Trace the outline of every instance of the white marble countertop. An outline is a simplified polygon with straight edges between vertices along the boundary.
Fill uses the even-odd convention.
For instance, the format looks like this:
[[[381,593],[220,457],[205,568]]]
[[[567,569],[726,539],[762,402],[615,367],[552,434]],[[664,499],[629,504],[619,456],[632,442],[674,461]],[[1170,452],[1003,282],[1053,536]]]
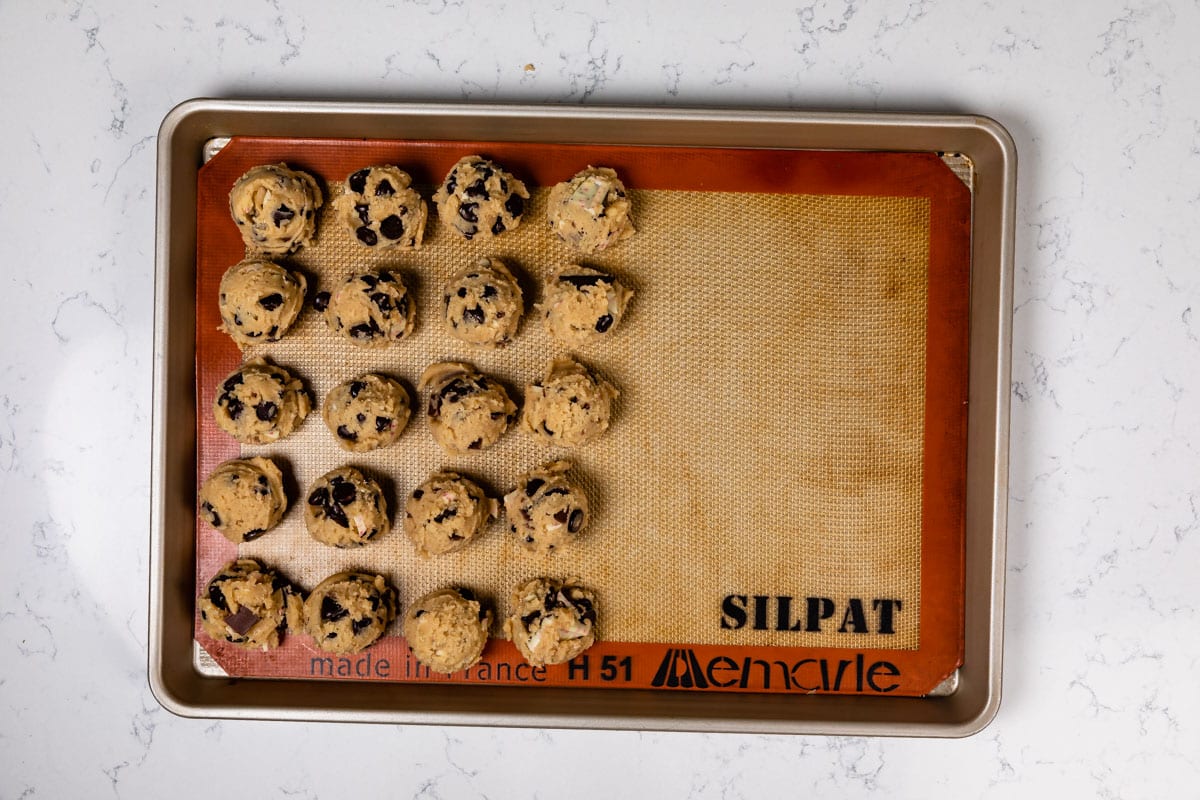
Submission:
[[[0,324],[0,490],[7,512],[0,569],[0,797],[280,796],[333,799],[357,791],[427,798],[550,796],[760,797],[802,794],[854,797],[1162,797],[1193,794],[1200,785],[1200,606],[1193,582],[1200,556],[1200,325],[1192,311],[1200,295],[1200,6],[1183,3],[892,2],[734,3],[393,2],[362,13],[342,3],[216,0],[197,4],[0,1],[0,231],[0,273],[5,299]],[[961,111],[992,115],[1011,130],[1020,153],[1005,686],[1000,716],[979,735],[961,741],[436,728],[185,720],[161,710],[148,689],[145,672],[155,139],[161,117],[177,102],[198,96],[616,103],[784,108]]]

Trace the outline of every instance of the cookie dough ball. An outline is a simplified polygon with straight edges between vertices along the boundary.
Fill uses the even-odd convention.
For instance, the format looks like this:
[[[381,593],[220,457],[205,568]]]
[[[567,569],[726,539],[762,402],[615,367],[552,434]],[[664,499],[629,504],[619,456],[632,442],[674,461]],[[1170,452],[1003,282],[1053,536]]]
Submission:
[[[572,465],[567,461],[556,461],[522,475],[513,491],[504,497],[505,512],[512,531],[525,549],[541,554],[548,553],[559,549],[576,538],[586,525],[588,518],[588,500],[583,490],[566,476]]]
[[[544,302],[537,308],[542,312],[544,327],[549,334],[560,342],[573,346],[583,345],[605,339],[620,323],[633,292],[610,275],[591,268],[571,264],[559,269],[546,281],[543,291]]]
[[[368,167],[352,173],[345,181],[343,193],[334,200],[335,216],[357,241],[366,246],[377,249],[418,249],[421,245],[427,218],[427,207],[417,191],[411,188],[411,176],[394,166],[382,165]]]
[[[564,663],[578,656],[595,642],[596,611],[594,594],[572,578],[562,582],[549,578],[535,578],[517,586],[512,595],[513,614],[505,621],[504,632],[528,663],[535,666]]]
[[[523,310],[523,295],[515,279],[504,263],[496,259],[481,258],[475,266],[462,270],[450,279],[443,291],[443,314],[447,331],[456,338],[467,343],[490,348],[503,347],[515,336]]]
[[[227,641],[247,649],[269,650],[279,645],[281,635],[289,629],[300,630],[303,626],[303,597],[301,592],[273,570],[252,559],[240,559],[228,563],[213,577],[198,600],[202,628],[214,639]]]
[[[288,371],[260,357],[248,361],[228,376],[218,388],[213,409],[217,426],[243,444],[269,444],[288,436],[307,416],[311,408],[309,394],[299,379],[293,378]]]
[[[305,508],[305,524],[311,536],[322,543],[340,548],[361,547],[391,530],[386,500],[379,485],[356,469],[348,466],[335,469],[318,478],[310,487]]]
[[[203,483],[199,494],[200,516],[231,541],[237,543],[254,540],[276,526],[281,520],[287,505],[281,472],[272,460],[261,457],[227,461],[218,466]]]
[[[517,227],[520,223],[529,195],[523,183],[495,163],[480,156],[472,155],[460,159],[451,169],[434,195],[441,221],[469,240],[477,237],[487,239]]]
[[[270,261],[255,259],[248,259],[230,267],[223,276],[219,288],[219,307],[222,323],[219,329],[228,334],[240,348],[253,344],[278,341],[295,322],[303,306],[307,284],[303,275],[292,272]]]
[[[408,336],[415,328],[415,304],[402,280],[388,270],[356,272],[342,280],[332,292],[319,292],[314,299],[315,308],[323,313],[328,327],[356,345],[366,348],[383,347]]]
[[[609,426],[612,403],[619,393],[611,384],[594,376],[587,368],[572,358],[556,358],[549,363],[544,378],[526,388],[521,428],[547,445],[566,447],[580,446],[595,441]]]
[[[492,612],[481,605],[472,592],[466,589],[445,588],[434,591],[419,598],[406,614],[404,622],[404,636],[415,658],[435,672],[449,674],[466,669],[478,663],[487,642],[492,620]]]
[[[420,378],[419,389],[429,391],[427,414],[431,433],[435,441],[448,453],[459,454],[485,449],[497,442],[515,418],[516,408],[501,384],[477,371],[471,365],[455,362],[441,362],[428,367]]]
[[[398,439],[407,424],[411,414],[410,398],[406,389],[396,381],[383,375],[368,373],[340,384],[330,391],[325,400],[322,412],[325,423],[343,449],[354,452],[366,452],[391,445]]]
[[[378,639],[398,613],[399,607],[398,593],[383,576],[349,571],[333,575],[321,582],[308,597],[303,606],[304,629],[320,649],[333,653],[344,654],[360,652]]]
[[[404,530],[422,556],[439,555],[461,548],[484,531],[489,521],[498,515],[498,501],[487,497],[478,485],[455,472],[435,472],[410,494],[405,506]]]
[[[630,215],[630,203],[624,186],[613,169],[589,167],[569,180],[554,186],[549,195],[547,217],[551,230],[564,242],[582,253],[589,254],[601,251],[633,235],[635,231]]]
[[[322,194],[315,180],[306,173],[289,169],[285,163],[254,167],[236,181],[230,194],[230,211],[247,248],[254,252],[269,254],[289,254],[310,243],[314,239],[316,210],[323,204]]]

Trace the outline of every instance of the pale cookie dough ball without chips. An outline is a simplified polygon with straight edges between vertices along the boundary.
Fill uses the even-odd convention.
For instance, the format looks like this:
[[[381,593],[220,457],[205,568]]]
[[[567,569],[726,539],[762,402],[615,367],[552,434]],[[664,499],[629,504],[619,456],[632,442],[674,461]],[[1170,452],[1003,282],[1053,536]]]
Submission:
[[[253,344],[278,341],[294,323],[303,307],[307,284],[303,275],[292,272],[270,261],[254,259],[247,259],[229,268],[222,277],[219,289],[219,308],[223,323],[219,329],[228,334],[240,348]]]
[[[588,522],[588,501],[583,489],[566,476],[572,465],[569,461],[556,461],[526,473],[519,478],[515,489],[504,497],[506,515],[512,531],[524,549],[542,554],[560,549],[578,536]]]
[[[351,174],[345,181],[343,193],[334,200],[335,214],[341,223],[359,243],[375,249],[416,249],[421,247],[427,216],[426,204],[411,186],[411,176],[394,166],[382,165],[364,168]]]
[[[562,343],[574,346],[583,345],[604,340],[618,327],[633,292],[610,275],[591,268],[571,264],[559,269],[543,285],[543,302],[537,307],[542,314],[544,327],[549,334]]]
[[[218,466],[203,483],[199,495],[200,516],[231,541],[237,543],[254,540],[278,525],[283,516],[287,503],[281,472],[272,460],[260,456],[247,459],[227,461]]]
[[[464,269],[450,279],[443,289],[443,316],[447,331],[455,338],[467,343],[489,348],[498,348],[506,346],[516,334],[523,311],[523,295],[514,277],[505,264],[497,259],[482,258],[474,266]]]
[[[585,366],[570,358],[556,358],[548,364],[544,378],[526,388],[521,428],[549,446],[573,447],[584,445],[594,441],[608,429],[611,415],[612,403],[620,393],[611,384],[594,376]]]
[[[494,379],[481,374],[470,365],[456,362],[442,362],[429,366],[420,378],[419,389],[429,391],[427,414],[431,435],[443,449],[452,454],[461,454],[484,449],[496,443],[515,419],[516,406],[509,398],[503,386]]]
[[[318,292],[313,305],[322,312],[329,328],[357,346],[365,348],[378,348],[406,338],[415,328],[415,303],[403,281],[395,274],[386,270],[357,272],[346,277],[331,291]]]
[[[256,358],[248,361],[228,376],[218,388],[213,406],[215,421],[220,428],[243,444],[269,444],[284,438],[293,432],[306,417],[311,409],[309,394],[299,379],[293,378],[288,371],[261,358]]]
[[[269,650],[279,645],[281,635],[288,630],[300,630],[303,626],[303,594],[272,569],[265,567],[252,559],[241,559],[227,563],[211,580],[198,600],[202,628],[215,640],[226,641],[247,649]]]
[[[340,467],[329,472],[317,479],[309,489],[305,507],[305,522],[310,535],[319,542],[339,548],[362,547],[390,531],[390,524],[386,500],[378,484],[353,467]]]
[[[535,666],[558,664],[569,661],[582,653],[596,641],[595,628],[597,616],[594,594],[573,579],[560,582],[550,578],[535,578],[517,586],[512,595],[513,614],[505,621],[504,632],[528,663]]]
[[[488,239],[519,226],[529,195],[524,184],[494,162],[477,155],[463,157],[452,167],[434,196],[440,220],[468,240],[477,238]]]
[[[567,181],[556,185],[551,191],[548,203],[547,219],[551,230],[565,243],[582,253],[589,254],[601,251],[634,235],[635,231],[630,215],[630,202],[624,186],[613,169],[588,167]]]
[[[395,380],[379,374],[369,373],[341,383],[330,391],[326,397],[322,411],[324,421],[343,449],[354,452],[366,452],[391,445],[400,437],[411,415],[410,400],[407,390]]]
[[[286,164],[254,167],[236,181],[230,193],[230,211],[247,248],[254,252],[277,255],[292,253],[311,242],[314,237],[316,212],[323,203],[321,192],[315,180],[306,173],[289,169]]]
[[[383,576],[349,571],[332,575],[317,586],[304,603],[304,629],[320,649],[333,653],[344,654],[360,652],[377,640],[398,613],[399,607],[398,593]]]
[[[404,632],[407,643],[416,659],[436,673],[449,674],[466,669],[479,662],[487,642],[493,614],[477,600],[473,593],[466,589],[445,588],[434,591],[418,599],[405,615]]]
[[[484,531],[489,521],[498,515],[498,501],[488,497],[478,485],[454,472],[436,472],[411,493],[405,504],[404,530],[422,556],[440,555],[463,547]]]

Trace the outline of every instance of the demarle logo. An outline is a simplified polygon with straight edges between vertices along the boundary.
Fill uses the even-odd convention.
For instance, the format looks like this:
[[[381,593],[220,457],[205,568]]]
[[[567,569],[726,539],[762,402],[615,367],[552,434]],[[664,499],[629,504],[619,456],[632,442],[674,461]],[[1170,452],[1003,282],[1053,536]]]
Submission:
[[[687,688],[708,688],[708,684],[695,653],[690,649],[682,649],[670,648],[666,653],[651,683],[652,687]]]

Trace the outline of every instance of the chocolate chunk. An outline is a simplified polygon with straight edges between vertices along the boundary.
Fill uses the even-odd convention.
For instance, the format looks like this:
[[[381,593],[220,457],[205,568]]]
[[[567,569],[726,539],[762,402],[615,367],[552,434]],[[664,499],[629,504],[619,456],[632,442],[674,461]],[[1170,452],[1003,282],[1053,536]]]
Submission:
[[[344,506],[352,504],[356,499],[357,495],[355,487],[353,483],[343,481],[334,483],[331,489],[331,496],[334,502],[340,505]]]
[[[393,309],[392,301],[389,295],[383,292],[375,292],[370,297],[373,303],[379,308],[381,312],[390,313]]]
[[[390,182],[385,178],[378,183],[375,189],[375,196],[379,197],[395,195],[395,191]]]
[[[389,272],[385,271],[381,271],[378,275],[379,282],[384,283],[395,283],[396,281],[395,277]]]
[[[243,536],[243,541],[252,541],[260,537],[266,533],[266,530],[261,528],[257,528],[246,532]]]
[[[350,327],[349,332],[352,338],[366,339],[370,339],[382,334],[377,322],[373,319],[367,323],[363,323]]]
[[[330,622],[334,622],[348,616],[349,611],[340,605],[337,601],[327,596],[322,599],[320,614],[323,621]]]
[[[286,579],[279,575],[274,575],[271,585],[273,590],[284,590],[290,588]]]
[[[278,331],[278,326],[273,325],[267,332],[267,336],[269,341],[276,341],[276,335]]]
[[[226,394],[221,397],[221,402],[226,405],[229,416],[232,420],[238,420],[244,408],[243,403],[231,395]]]
[[[369,205],[365,203],[359,203],[354,205],[354,210],[363,226],[367,226],[370,224],[369,211]]]
[[[374,275],[367,273],[358,276],[358,280],[366,286],[370,290],[374,290],[378,283],[378,278]]]
[[[456,292],[457,296],[461,298],[465,298],[467,294],[467,290],[465,287],[461,287]]]
[[[532,497],[546,482],[540,478],[532,478],[527,483],[525,487],[525,493],[528,497]]]
[[[409,305],[409,300],[407,295],[403,295],[396,303],[396,309],[399,315],[406,318],[408,317]]]
[[[329,495],[328,490],[324,487],[319,487],[312,492],[308,498],[308,504],[315,506],[321,506],[329,504]]]
[[[243,637],[259,622],[261,618],[247,607],[243,604],[235,614],[226,617],[225,621],[226,625]]]
[[[213,605],[220,610],[228,612],[229,610],[226,599],[221,589],[214,583],[209,586],[208,591],[208,598]]]
[[[412,492],[412,499],[418,500],[422,498],[425,492],[419,488]]]
[[[341,506],[332,504],[325,507],[325,516],[341,527],[349,529],[349,521],[347,516]]]
[[[479,198],[482,200],[487,200],[489,196],[485,183],[485,179],[480,178],[467,187],[464,194],[469,197]]]
[[[391,418],[383,416],[376,416],[375,421],[375,428],[378,433],[382,433],[388,430],[392,427],[393,420]]]
[[[387,238],[391,240],[399,240],[404,234],[405,229],[402,219],[398,216],[393,214],[383,219],[380,223],[379,230]]]
[[[284,223],[292,220],[295,216],[295,212],[285,205],[281,204],[276,211],[274,211],[272,216],[275,226],[278,227]]]
[[[556,495],[565,495],[569,494],[569,490],[563,487],[554,487],[546,491],[543,496],[548,497]]]
[[[524,200],[520,195],[513,194],[505,201],[504,206],[505,210],[514,218],[519,217],[523,214],[524,208]]]
[[[506,230],[506,226],[501,218],[497,217],[491,228],[492,234],[498,236]]]
[[[535,611],[521,617],[522,624],[527,628],[535,622],[541,615],[541,611]]]
[[[283,302],[283,296],[279,293],[272,293],[259,299],[257,303],[267,311],[272,311],[278,308]]]
[[[219,515],[211,505],[206,501],[201,504],[201,512],[205,517],[209,524],[218,529],[221,525],[221,519]]]
[[[476,439],[469,444],[467,449],[474,450],[478,450],[482,448],[482,439]]]
[[[351,191],[358,194],[365,193],[366,183],[369,173],[369,169],[362,169],[349,176],[347,183]]]
[[[324,291],[316,294],[314,298],[313,304],[317,311],[323,312],[328,306],[331,296],[329,292]]]
[[[241,372],[237,372],[227,378],[223,385],[223,389],[227,392],[233,391],[236,387],[244,382],[244,377]]]
[[[273,421],[277,415],[278,411],[278,406],[273,402],[265,401],[255,405],[255,410],[256,416],[260,421],[269,422]]]
[[[457,516],[457,507],[452,507],[443,510],[432,519],[432,522],[436,524],[441,524],[447,520]]]
[[[568,530],[573,533],[578,532],[582,527],[584,520],[584,512],[580,509],[576,509],[571,513],[568,525]]]
[[[424,609],[419,609],[414,612],[414,617],[418,618],[422,616],[426,613],[427,613]]]
[[[364,244],[370,246],[375,246],[378,242],[378,237],[376,233],[364,224],[365,225],[356,229],[356,237]]]
[[[580,621],[594,624],[596,619],[596,612],[594,606],[591,601],[586,598],[573,598],[572,601],[576,609]]]
[[[485,314],[481,306],[478,305],[473,308],[464,310],[462,317],[465,322],[472,322],[476,324],[482,324],[485,319]]]
[[[488,299],[494,296],[498,293],[496,288],[489,284],[484,286],[482,293],[482,299]]]
[[[337,426],[336,433],[338,437],[347,441],[353,442],[357,442],[357,433],[348,429],[345,425]]]
[[[614,321],[612,315],[608,314],[605,314],[598,319],[595,325],[596,332],[603,333],[610,328]]]
[[[553,516],[554,520],[559,523],[566,523],[568,519],[568,509],[559,509]]]
[[[458,215],[465,221],[473,223],[478,223],[477,208],[478,210],[478,203],[465,203],[459,208]]]
[[[360,381],[354,381],[349,384],[348,390],[351,397],[356,398],[362,390],[366,388],[367,383]]]
[[[362,618],[353,620],[352,620],[351,625],[353,634],[357,635],[372,625],[373,620],[369,618]]]
[[[366,421],[366,415],[362,413],[357,413],[355,416],[357,422],[361,424]]]
[[[442,403],[442,399],[441,395],[435,394],[430,396],[427,413],[430,418],[436,418],[440,415],[440,411]]]
[[[610,284],[613,280],[610,276],[604,275],[562,275],[557,279],[563,283],[567,283],[577,288],[581,288],[589,286],[594,286],[598,284]]]

